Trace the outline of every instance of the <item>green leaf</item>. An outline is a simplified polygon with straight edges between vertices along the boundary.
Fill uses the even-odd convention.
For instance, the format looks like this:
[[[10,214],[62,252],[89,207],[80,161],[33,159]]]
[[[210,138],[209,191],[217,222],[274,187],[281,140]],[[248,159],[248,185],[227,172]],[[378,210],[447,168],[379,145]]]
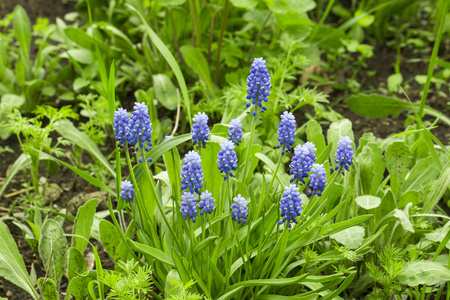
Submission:
[[[405,143],[401,141],[396,141],[390,145],[386,151],[385,155],[386,165],[390,175],[390,179],[391,187],[394,193],[398,196],[400,192],[402,182],[405,178],[409,168],[410,162],[410,154],[409,149]]]
[[[0,251],[0,276],[10,281],[14,284],[23,289],[28,293],[35,299],[37,300],[38,296],[34,288],[30,278],[28,274],[24,263],[22,257],[19,252],[16,244],[8,229],[7,225],[0,221],[0,242],[1,246]]]
[[[322,128],[316,120],[311,120],[307,123],[306,132],[308,141],[313,143],[315,146],[317,150],[316,155],[318,155],[323,152],[326,146],[324,135],[322,133]]]
[[[176,88],[172,82],[167,75],[163,74],[158,74],[153,76],[153,84],[154,94],[159,103],[169,110],[176,110],[178,101],[177,98],[177,93]]]
[[[411,204],[416,205],[419,203],[421,196],[421,194],[417,191],[416,191],[411,190],[401,194],[400,200],[398,203],[398,207],[401,209],[405,208],[408,203],[413,203]]]
[[[427,213],[431,211],[438,203],[450,185],[450,160],[443,168],[441,173],[428,194],[424,201],[424,205],[422,213]]]
[[[450,269],[447,268],[438,263],[430,261],[424,260],[426,261],[419,261],[408,263],[402,270],[402,274],[398,278],[399,282],[412,287],[420,285],[427,285],[432,286],[445,281],[450,281]]]
[[[88,290],[88,286],[91,281],[95,281],[97,278],[96,271],[91,270],[87,273],[76,277],[69,281],[68,291],[78,300],[79,299],[86,299],[86,298],[89,294]]]
[[[341,136],[349,136],[349,137],[354,143],[354,135],[352,129],[352,124],[350,120],[346,119],[343,119],[336,122],[333,122],[330,126],[327,132],[327,138],[328,144],[333,143],[333,145],[330,156],[331,156],[332,163],[333,167],[337,164],[334,162],[336,158],[335,152],[337,151],[338,142]]]
[[[128,243],[131,248],[143,254],[147,255],[160,262],[167,265],[168,266],[175,267],[175,263],[170,255],[164,252],[153,247],[152,247],[132,241],[132,240],[128,239]]]
[[[180,47],[180,51],[182,55],[184,60],[189,67],[193,69],[195,73],[197,73],[211,92],[213,91],[213,86],[209,70],[208,64],[205,58],[200,50],[188,45]]]
[[[14,9],[13,14],[13,18],[12,22],[13,24],[14,34],[18,41],[19,42],[21,54],[25,61],[25,64],[28,65],[29,61],[31,42],[31,26],[30,21],[26,12],[21,5],[17,5]]]
[[[183,4],[187,1],[185,0],[161,0],[157,1],[157,5],[158,4],[165,7],[170,6],[178,6]]]
[[[240,8],[250,9],[255,7],[258,3],[258,1],[256,0],[230,0],[230,1],[233,5],[234,6]]]
[[[358,165],[357,171],[360,179],[359,182],[363,194],[371,194],[372,186],[372,180],[374,177],[374,172],[375,164],[373,158],[374,154],[371,148],[366,145],[358,156],[357,161],[358,159]]]
[[[358,95],[352,96],[346,102],[350,109],[354,112],[362,116],[369,116],[372,118],[386,118],[391,114],[396,118],[402,111],[409,110],[414,106],[407,102],[401,100],[397,98],[390,97],[386,97],[379,95],[375,94],[367,95],[362,94]]]
[[[433,162],[433,158],[430,156],[421,160],[416,163],[409,173],[402,186],[402,192],[406,192],[410,190],[416,191],[420,191],[439,175],[439,169],[437,165]]]
[[[21,170],[29,166],[30,164],[30,160],[28,156],[22,153],[16,160],[13,165],[12,165],[4,182],[3,183],[0,187],[0,198],[15,175]]]
[[[394,215],[400,222],[403,228],[407,231],[414,233],[414,229],[412,224],[409,218],[409,214],[407,212],[409,208],[408,204],[405,210],[394,209]]]
[[[221,148],[219,144],[210,142],[207,146],[206,149],[202,149],[201,153],[202,163],[202,167],[204,174],[204,179],[205,189],[212,193],[215,198],[219,197],[221,184],[224,180],[218,168],[217,159],[217,155]]]
[[[365,229],[363,227],[359,226],[354,226],[349,228],[348,228],[330,236],[333,239],[346,246],[351,249],[356,249],[362,245],[364,240],[365,233]]]
[[[87,240],[89,240],[91,230],[94,219],[94,217],[99,200],[97,199],[92,199],[87,202],[78,210],[73,230],[73,234],[81,236],[85,238],[85,239],[76,236],[72,237],[72,247],[75,247],[80,253],[84,253],[85,249],[87,245]]]
[[[45,300],[58,300],[59,298],[57,290],[56,283],[50,278],[40,278],[39,277],[38,282],[39,287],[42,292],[42,298]],[[44,283],[45,280],[45,285]]]
[[[378,197],[367,195],[363,196],[360,196],[355,199],[358,205],[367,210],[377,208],[381,203],[381,199]]]
[[[115,171],[111,166],[108,161],[105,157],[100,151],[96,144],[92,140],[90,137],[76,128],[71,121],[67,120],[62,120],[54,124],[55,130],[65,138],[71,141],[78,146],[82,148],[90,153],[94,159],[101,163],[110,174],[114,177],[116,175]]]
[[[59,223],[51,219],[47,219],[42,228],[39,244],[39,254],[43,262],[45,269],[49,268],[49,276],[54,279],[58,287],[66,267],[68,246],[67,245],[67,241],[64,232]]]
[[[268,157],[265,155],[261,153],[256,153],[255,156],[265,163],[270,173],[276,176],[280,184],[284,187],[289,185],[289,180],[283,173],[282,168],[279,168],[277,174],[274,174],[276,168],[276,164]]]
[[[99,227],[100,231],[100,235],[102,244],[109,255],[115,260],[116,260],[117,256],[117,251],[119,247],[121,241],[122,241],[117,228],[110,222],[106,220],[102,220]]]
[[[87,270],[86,266],[86,262],[82,254],[76,248],[72,247],[69,250],[68,265],[67,276],[69,280],[69,282],[74,278],[80,274],[84,274]]]
[[[78,92],[85,87],[87,87],[90,83],[90,81],[84,78],[80,77],[79,77],[75,79],[73,83],[73,90],[76,92]]]
[[[387,79],[387,84],[389,92],[393,93],[398,92],[400,84],[403,82],[403,78],[402,74],[398,73],[390,75]]]

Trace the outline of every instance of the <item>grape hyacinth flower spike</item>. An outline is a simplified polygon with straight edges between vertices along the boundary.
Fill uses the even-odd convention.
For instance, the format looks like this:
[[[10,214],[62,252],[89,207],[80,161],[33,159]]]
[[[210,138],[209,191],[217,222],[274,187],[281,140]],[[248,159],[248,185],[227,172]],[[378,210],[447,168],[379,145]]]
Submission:
[[[209,193],[207,190],[200,195],[199,209],[201,209],[200,215],[204,215],[206,211],[206,213],[211,214],[215,207],[213,203],[216,200],[212,197],[212,193]]]
[[[230,128],[229,126],[228,140],[229,140],[233,142],[238,146],[242,141],[243,133],[241,121],[238,119],[234,119],[229,122]]]
[[[196,145],[199,140],[199,146],[201,146],[205,149],[206,142],[209,138],[209,134],[210,130],[207,123],[209,118],[208,117],[205,113],[201,113],[199,112],[198,114],[194,116],[193,121],[195,122],[192,127],[191,131],[193,140],[193,145]]]
[[[292,158],[290,165],[290,174],[294,176],[290,181],[291,183],[297,180],[304,184],[305,183],[304,178],[308,178],[308,172],[310,172],[313,164],[315,161],[316,157],[314,153],[316,150],[313,143],[308,142],[303,145],[299,145],[295,147],[294,151],[295,155]]]
[[[247,203],[246,199],[239,194],[239,195],[232,200],[236,202],[231,205],[232,212],[231,210],[231,216],[233,221],[237,221],[239,224],[241,223],[245,224],[247,222],[248,210]]]
[[[248,109],[251,105],[255,105],[255,109],[253,112],[253,116],[256,117],[257,113],[257,105],[260,109],[262,114],[266,109],[262,102],[268,102],[268,96],[270,95],[271,79],[270,74],[269,74],[265,65],[266,61],[262,58],[255,58],[251,66],[250,74],[247,79],[247,99],[251,101],[245,105]]]
[[[125,180],[121,182],[121,190],[120,195],[122,198],[122,200],[128,201],[132,201],[134,198],[134,190],[133,185],[130,181],[126,180]]]
[[[353,160],[352,156],[354,155],[353,151],[353,147],[349,144],[353,143],[351,139],[347,136],[340,136],[340,140],[338,141],[338,145],[336,153],[336,158],[335,162],[339,164],[335,167],[335,171],[342,167],[346,169],[347,171],[349,170],[349,166],[353,164]],[[344,172],[342,169],[342,173],[344,176]]]
[[[136,151],[139,151],[139,149],[145,149],[146,152],[150,151],[152,146],[151,139],[152,135],[151,134],[152,130],[150,118],[148,112],[148,108],[145,103],[141,103],[135,102],[133,114],[130,117],[129,128],[129,132],[128,143],[131,145],[136,147]],[[143,155],[139,158],[139,162],[143,163]],[[153,160],[149,157],[147,160],[150,162]],[[138,146],[134,145],[138,144]]]
[[[316,195],[321,196],[324,189],[327,183],[326,176],[326,172],[323,166],[323,164],[313,164],[313,166],[311,170],[313,172],[310,176],[310,181],[308,186],[312,189],[312,192],[313,195]],[[308,191],[308,196],[312,193],[310,191]]]
[[[279,124],[277,132],[278,136],[278,141],[281,143],[277,146],[277,150],[278,148],[282,148],[282,155],[284,155],[285,149],[286,147],[288,152],[292,151],[291,150],[291,145],[295,143],[294,138],[295,138],[296,128],[296,123],[294,115],[292,113],[284,112],[281,116],[281,120]]]
[[[126,146],[128,141],[129,133],[129,121],[128,117],[127,110],[122,108],[119,108],[118,110],[114,112],[114,117],[113,126],[115,134],[115,140],[118,141],[118,148],[122,145]]]
[[[224,180],[226,180],[229,176],[233,177],[234,176],[232,172],[236,170],[237,166],[237,160],[234,143],[228,140],[226,140],[220,145],[221,149],[218,154],[218,160],[217,158],[218,168],[222,174],[223,172],[224,174]]]
[[[186,154],[184,161],[184,166],[180,169],[182,170],[181,175],[181,182],[182,184],[181,189],[184,190],[188,189],[189,192],[194,193],[200,194],[199,189],[203,187],[203,171],[201,165],[201,158],[199,154],[194,151],[191,151]]]
[[[291,228],[291,222],[297,223],[296,217],[301,216],[302,206],[302,200],[300,196],[299,188],[295,185],[291,184],[291,185],[285,187],[285,190],[283,194],[283,198],[280,201],[280,207],[282,220],[278,221],[279,226],[280,225],[287,221],[288,223],[288,228]]]
[[[182,212],[182,216],[186,219],[188,216],[190,217],[192,222],[194,223],[196,222],[195,217],[197,217],[198,212],[196,207],[197,205],[197,200],[195,194],[191,193],[187,191],[184,191],[182,196],[181,197],[182,200],[180,204],[180,211]]]

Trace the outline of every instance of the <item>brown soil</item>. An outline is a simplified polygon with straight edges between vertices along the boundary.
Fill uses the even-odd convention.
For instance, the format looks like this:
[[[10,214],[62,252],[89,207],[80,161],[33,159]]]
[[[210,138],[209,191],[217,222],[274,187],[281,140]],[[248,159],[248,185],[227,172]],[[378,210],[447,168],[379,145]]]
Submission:
[[[70,0],[5,0],[0,0],[0,14],[1,18],[2,18],[13,11],[16,5],[20,5],[24,8],[28,15],[32,24],[35,23],[37,18],[48,18],[52,24],[55,22],[56,18],[63,18],[65,14],[75,11],[75,2]]]

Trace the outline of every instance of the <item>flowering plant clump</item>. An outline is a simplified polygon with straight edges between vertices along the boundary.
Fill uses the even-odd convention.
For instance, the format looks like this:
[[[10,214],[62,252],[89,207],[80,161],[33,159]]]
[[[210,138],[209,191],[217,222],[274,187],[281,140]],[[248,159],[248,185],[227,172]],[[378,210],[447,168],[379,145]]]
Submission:
[[[212,203],[216,200],[212,197],[212,193],[209,193],[207,189],[206,191],[201,194],[200,196],[200,200],[198,204],[199,205],[199,209],[201,209],[200,214],[200,215],[204,215],[206,211],[206,213],[211,214],[215,208],[214,204]]]
[[[152,135],[151,134],[152,130],[150,118],[148,112],[148,108],[145,103],[140,103],[136,102],[134,107],[134,111],[130,117],[128,143],[132,146],[139,145],[135,147],[137,152],[140,148],[146,151],[150,151],[152,146],[151,139]],[[141,150],[141,155],[139,158],[139,162],[142,162],[144,157]],[[148,160],[150,162],[153,160],[149,157]]]
[[[308,186],[312,189],[312,194],[321,196],[321,194],[323,191],[327,183],[326,176],[326,172],[323,166],[323,164],[313,164],[312,169],[311,168],[312,173],[310,176],[310,181]]]
[[[200,194],[199,189],[203,187],[203,171],[201,167],[201,158],[199,154],[194,151],[191,151],[185,156],[184,165],[182,168],[181,179],[182,186],[181,189],[184,190],[188,189],[191,193],[195,193]]]
[[[196,207],[197,205],[197,200],[196,195],[187,191],[184,191],[182,196],[181,197],[182,200],[180,204],[181,207],[180,210],[182,212],[182,216],[186,219],[189,216],[192,222],[194,223],[196,222],[195,217],[197,217],[198,212]]]
[[[291,228],[291,222],[297,223],[296,217],[301,216],[302,206],[302,200],[300,196],[299,188],[295,185],[292,184],[284,188],[286,189],[283,194],[283,198],[280,201],[280,207],[282,220],[278,221],[279,226],[280,225],[287,221],[288,223],[288,227]]]
[[[233,142],[238,146],[242,141],[243,134],[242,125],[241,121],[238,119],[234,119],[229,122],[230,127],[229,128],[228,139]]]
[[[113,126],[115,134],[115,140],[118,141],[118,147],[125,144],[125,146],[128,141],[129,133],[129,121],[128,117],[127,110],[123,109],[124,108],[119,108],[118,110],[114,112],[114,119]]]
[[[269,74],[265,65],[266,61],[262,58],[255,58],[251,66],[250,74],[247,79],[247,99],[251,101],[245,105],[248,109],[252,105],[259,107],[261,112],[262,113],[268,109],[263,105],[263,102],[268,102],[268,96],[270,95],[271,79],[270,74]],[[257,110],[255,106],[255,110],[253,111],[253,115],[255,118],[257,114]]]
[[[200,141],[199,145],[202,144],[200,145],[205,148],[206,142],[209,138],[209,134],[210,130],[207,123],[209,118],[208,117],[205,113],[201,113],[199,112],[193,119],[194,123],[191,130],[193,141],[193,145],[196,145],[198,141]]]
[[[234,143],[228,140],[226,140],[220,145],[221,149],[218,154],[218,160],[217,158],[218,168],[221,173],[225,173],[223,178],[227,180],[228,176],[234,177],[232,171],[235,171],[237,167],[237,161],[236,152],[234,151],[235,147]]]
[[[348,172],[349,166],[353,164],[353,147],[349,144],[353,143],[351,139],[347,136],[340,136],[340,140],[338,141],[338,145],[337,150],[335,154],[336,158],[335,162],[339,164],[335,167],[335,170],[337,170],[341,167],[345,168]],[[342,174],[344,174],[344,172],[342,169]]]
[[[233,221],[237,221],[240,225],[240,223],[244,224],[247,222],[248,210],[247,203],[246,199],[239,194],[239,195],[232,200],[236,202],[231,205],[232,212],[231,210],[231,216]]]
[[[120,195],[124,201],[132,201],[134,197],[134,191],[133,184],[129,181],[127,180],[123,180],[121,184],[121,190]]]
[[[286,147],[288,152],[292,151],[291,150],[291,145],[295,143],[294,138],[295,138],[296,128],[296,123],[294,115],[292,113],[284,112],[281,116],[281,120],[279,124],[277,133],[278,135],[278,140],[280,143],[277,147],[277,148],[281,148],[282,146],[282,155],[284,155],[285,149]]]
[[[306,143],[303,145],[299,145],[294,148],[294,152],[295,154],[292,158],[290,165],[290,174],[294,176],[290,180],[290,182],[294,182],[296,180],[300,181],[301,183],[305,183],[304,179],[308,177],[308,172],[310,172],[313,164],[315,162],[315,158],[314,152],[315,148],[313,143]]]

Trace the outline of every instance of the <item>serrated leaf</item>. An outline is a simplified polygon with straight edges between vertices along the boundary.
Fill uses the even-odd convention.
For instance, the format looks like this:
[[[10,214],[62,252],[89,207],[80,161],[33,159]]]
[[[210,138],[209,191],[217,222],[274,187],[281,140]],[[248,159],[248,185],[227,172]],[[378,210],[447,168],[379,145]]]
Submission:
[[[363,227],[359,226],[355,226],[348,228],[330,236],[333,239],[346,246],[350,249],[356,249],[361,246],[364,240],[365,230]]]
[[[355,199],[358,205],[365,209],[373,209],[378,207],[381,203],[381,199],[378,197],[367,195],[363,196],[360,196]]]
[[[450,281],[450,269],[447,268],[438,263],[430,261],[415,261],[407,264],[402,270],[402,274],[398,278],[399,282],[406,285],[413,287],[419,285],[427,285],[432,286],[444,281]]]

